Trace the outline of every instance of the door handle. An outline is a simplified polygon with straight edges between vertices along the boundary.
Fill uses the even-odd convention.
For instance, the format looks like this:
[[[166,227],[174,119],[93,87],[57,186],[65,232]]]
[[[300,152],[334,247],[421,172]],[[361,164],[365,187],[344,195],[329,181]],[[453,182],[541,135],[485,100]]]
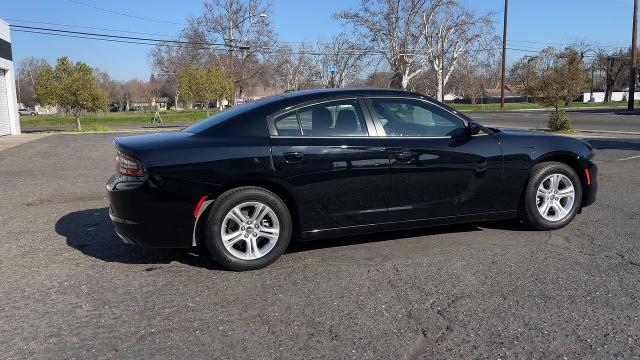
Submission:
[[[285,152],[283,156],[286,162],[298,162],[303,160],[304,156],[305,155],[301,152]]]
[[[395,159],[399,162],[410,162],[413,160],[414,156],[413,152],[409,151],[399,151],[394,154]]]

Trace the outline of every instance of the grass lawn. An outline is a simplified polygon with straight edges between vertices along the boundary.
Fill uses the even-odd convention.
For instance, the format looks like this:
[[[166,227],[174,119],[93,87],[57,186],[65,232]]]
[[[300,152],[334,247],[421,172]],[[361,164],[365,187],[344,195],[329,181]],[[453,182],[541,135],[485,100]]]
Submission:
[[[110,125],[119,124],[138,124],[151,123],[154,116],[154,112],[110,112],[108,113],[89,113],[81,116],[80,119],[83,128],[99,130],[108,130]],[[63,115],[40,115],[36,116],[20,116],[21,127],[25,128],[34,127],[48,127],[75,128],[76,124],[74,117]],[[164,123],[181,122],[196,122],[206,118],[206,110],[168,110],[159,112]],[[210,109],[210,115],[217,113],[217,109]]]
[[[505,109],[500,109],[500,103],[493,103],[489,104],[447,104],[458,111],[485,111],[508,110],[533,109],[540,109],[546,107],[539,104],[533,103],[505,103]],[[628,104],[624,101],[620,102],[613,102],[609,104],[599,103],[588,103],[578,102],[572,103],[568,109],[577,108],[581,108],[602,107],[609,108],[624,107]]]

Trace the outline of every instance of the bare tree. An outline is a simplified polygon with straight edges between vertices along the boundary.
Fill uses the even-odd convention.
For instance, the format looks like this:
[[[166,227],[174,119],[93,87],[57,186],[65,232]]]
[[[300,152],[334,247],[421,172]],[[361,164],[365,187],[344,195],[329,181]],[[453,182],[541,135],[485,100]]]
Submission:
[[[264,61],[269,50],[275,43],[275,35],[268,18],[271,11],[271,4],[264,0],[204,0],[204,12],[201,16],[189,19],[189,28],[185,30],[190,36],[200,38],[209,44],[226,44],[226,57],[219,46],[210,48],[209,61],[225,69],[226,74],[234,81],[235,97],[241,97],[250,80],[255,78],[265,71]]]
[[[341,33],[332,37],[329,42],[319,42],[318,47],[320,56],[316,59],[317,72],[323,87],[344,87],[347,83],[355,81],[366,65],[367,50],[359,48],[355,42],[345,33]],[[327,69],[331,66],[335,66],[335,73],[330,73]]]
[[[307,45],[303,43],[300,45],[298,50],[296,51],[289,45],[282,46],[277,49],[273,61],[273,72],[277,81],[274,85],[278,87],[282,86],[286,90],[298,90],[311,87],[315,76],[312,61],[307,54]]]
[[[485,46],[478,51],[490,49],[491,44],[495,42],[493,26],[493,13],[489,12],[479,16],[463,7],[457,0],[447,1],[434,13],[424,13],[422,24],[423,44],[425,51],[425,59],[436,74],[438,100],[443,100],[446,85],[461,59],[468,55],[474,45]]]
[[[355,30],[366,42],[367,48],[381,52],[393,74],[389,86],[393,88],[406,88],[410,80],[419,73],[420,67],[417,63],[417,58],[423,51],[422,46],[424,28],[420,25],[422,17],[431,18],[439,10],[445,0],[361,0],[360,5],[357,9],[344,10],[334,16],[345,23],[353,26]]]
[[[147,56],[148,60],[157,79],[162,80],[170,91],[169,95],[173,97],[176,107],[180,102],[180,97],[178,86],[179,75],[184,68],[189,65],[205,66],[218,63],[219,54],[206,45],[207,41],[205,34],[198,28],[187,27],[181,31],[178,40],[195,44],[158,43]]]
[[[98,68],[93,68],[93,76],[96,80],[99,87],[107,94],[109,102],[118,102],[117,90],[118,86],[118,82],[112,79],[109,74],[105,71]]]
[[[363,82],[363,85],[369,87],[376,87],[381,88],[388,87],[393,74],[389,72],[381,71],[375,71],[371,72]]]
[[[623,50],[619,50],[609,53],[604,50],[600,50],[595,60],[594,66],[604,72],[604,76],[605,94],[604,99],[605,103],[609,103],[611,100],[612,93],[618,81],[624,73],[628,73],[628,59],[629,53]]]
[[[429,68],[436,73],[438,98],[442,99],[444,87],[458,63],[459,59],[468,53],[474,45],[480,45],[493,39],[493,13],[488,13],[478,16],[465,8],[456,0],[361,0],[359,8],[354,10],[345,10],[335,16],[344,22],[353,26],[368,42],[368,47],[381,52],[393,73],[390,87],[406,89],[413,78]]]
[[[16,86],[19,98],[19,102],[21,102],[26,106],[35,107],[34,88],[39,74],[48,64],[45,59],[32,57],[27,57],[21,61],[17,66]]]

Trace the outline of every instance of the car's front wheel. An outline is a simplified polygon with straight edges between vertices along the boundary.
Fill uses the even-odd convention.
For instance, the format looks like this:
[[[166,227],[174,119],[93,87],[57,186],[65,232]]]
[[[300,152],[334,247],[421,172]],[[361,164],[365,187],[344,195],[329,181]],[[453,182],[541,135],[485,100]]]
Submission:
[[[214,259],[227,269],[239,271],[259,269],[269,265],[277,260],[288,246],[291,237],[292,227],[291,215],[285,203],[275,194],[265,189],[256,187],[241,187],[226,192],[217,198],[212,209],[209,214],[207,223],[205,227],[205,242]]]
[[[523,209],[523,220],[529,225],[540,230],[549,230],[558,229],[567,225],[574,218],[578,211],[582,200],[582,191],[580,179],[572,168],[564,163],[554,162],[545,162],[536,165],[532,168],[528,184],[524,194]]]

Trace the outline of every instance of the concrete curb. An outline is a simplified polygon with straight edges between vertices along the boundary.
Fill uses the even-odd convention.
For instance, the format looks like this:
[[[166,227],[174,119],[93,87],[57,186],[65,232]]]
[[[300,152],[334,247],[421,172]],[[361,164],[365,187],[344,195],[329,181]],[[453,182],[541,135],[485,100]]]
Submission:
[[[476,112],[480,113],[485,112],[489,113],[492,112],[536,112],[553,111],[555,108],[525,108],[521,109],[506,109],[502,110],[500,109],[486,110],[478,109],[474,109],[456,110],[464,113],[467,112]],[[626,106],[619,106],[613,107],[601,106],[603,107],[597,106],[599,107],[576,107],[570,108],[565,110],[569,112],[576,111],[582,111],[591,109],[596,110],[613,110],[626,109]]]

